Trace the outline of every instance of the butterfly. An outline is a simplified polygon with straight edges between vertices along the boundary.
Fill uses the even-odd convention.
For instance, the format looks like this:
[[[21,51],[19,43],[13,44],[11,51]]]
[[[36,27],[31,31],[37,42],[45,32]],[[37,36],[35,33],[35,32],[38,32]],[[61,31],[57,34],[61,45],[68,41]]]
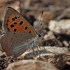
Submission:
[[[36,47],[37,42],[37,38],[38,36],[35,30],[25,18],[21,15],[20,14],[20,13],[16,11],[16,10],[11,7],[7,7],[4,17],[4,22],[3,22],[5,33],[1,38],[1,44],[3,52],[7,52],[5,53],[9,56],[14,55],[16,57],[18,57],[19,56],[31,47],[34,46],[32,47]]]

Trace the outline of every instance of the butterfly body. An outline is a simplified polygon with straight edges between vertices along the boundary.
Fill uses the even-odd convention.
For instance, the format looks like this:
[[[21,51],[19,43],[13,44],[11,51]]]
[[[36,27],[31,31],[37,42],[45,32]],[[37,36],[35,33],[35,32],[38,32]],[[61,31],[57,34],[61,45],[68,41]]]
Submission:
[[[10,55],[8,56],[13,55],[16,57],[20,55],[31,47],[32,47],[32,45],[33,41],[36,46],[37,35],[34,29],[28,22],[25,18],[20,15],[17,11],[10,7],[8,7],[5,13],[4,26],[5,31],[6,33],[1,39],[1,43],[3,51],[7,53],[7,55]]]

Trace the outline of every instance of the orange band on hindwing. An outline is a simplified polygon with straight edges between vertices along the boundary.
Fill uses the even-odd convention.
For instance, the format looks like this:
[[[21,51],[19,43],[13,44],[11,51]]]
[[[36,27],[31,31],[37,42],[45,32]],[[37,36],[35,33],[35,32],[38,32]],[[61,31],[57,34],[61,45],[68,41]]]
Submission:
[[[3,52],[6,52],[7,54],[7,55],[11,56],[12,54],[8,46],[7,45],[7,41],[5,37],[0,41],[2,42],[2,46]]]

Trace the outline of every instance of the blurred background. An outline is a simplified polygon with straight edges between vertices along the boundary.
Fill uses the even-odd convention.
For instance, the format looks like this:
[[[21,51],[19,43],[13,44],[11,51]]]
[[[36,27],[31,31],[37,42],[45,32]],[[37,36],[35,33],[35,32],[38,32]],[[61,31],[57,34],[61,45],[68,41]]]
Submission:
[[[43,21],[47,23],[52,19],[56,19],[57,17],[58,16],[63,13],[64,9],[68,8],[69,6],[70,8],[70,1],[68,0],[1,0],[0,3],[0,20],[3,20],[3,15],[6,9],[6,7],[10,6],[17,10],[18,11],[24,16],[25,16],[30,23],[31,23],[32,25],[35,20],[39,20],[39,16],[41,17],[40,15],[41,15],[42,10],[44,13],[42,17],[42,19]]]
[[[10,6],[11,7],[17,10],[22,16],[26,18],[26,19],[35,29],[38,34],[41,35],[39,42],[39,45],[44,47],[44,46],[48,47],[47,46],[53,47],[54,45],[56,48],[54,49],[56,52],[53,53],[57,53],[57,51],[62,52],[63,51],[60,51],[57,47],[61,47],[59,48],[63,47],[68,48],[69,52],[70,50],[70,0],[0,0],[0,35],[1,33],[0,37],[1,36],[3,32],[2,33],[3,29],[2,31],[2,25],[4,18],[4,14],[6,10],[6,8]],[[61,59],[60,59],[61,61],[58,61],[58,68],[62,68],[64,66],[61,66],[65,64],[63,63],[64,64],[60,63],[64,61],[65,60],[61,60],[64,59],[64,56],[66,57],[68,56],[63,55],[62,57],[62,55],[60,56],[59,54],[59,59],[61,56]],[[69,56],[67,59],[65,58],[67,61],[69,57],[69,61],[70,61],[70,57]],[[2,64],[1,68],[3,66]],[[69,67],[70,69],[70,64]],[[57,48],[57,50],[55,49]],[[52,50],[51,48],[50,50]],[[64,55],[65,53],[66,53],[65,51]],[[70,52],[69,53],[70,55]]]

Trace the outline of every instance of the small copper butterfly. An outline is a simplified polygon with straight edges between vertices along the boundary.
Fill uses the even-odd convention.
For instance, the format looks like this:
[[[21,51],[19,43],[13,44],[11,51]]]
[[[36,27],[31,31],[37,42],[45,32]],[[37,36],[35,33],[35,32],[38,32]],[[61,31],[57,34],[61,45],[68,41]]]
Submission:
[[[10,7],[7,7],[7,9],[5,13],[4,22],[4,29],[6,33],[2,36],[1,41],[2,50],[7,53],[8,56],[14,55],[16,57],[20,56],[20,55],[31,47],[32,47],[32,44],[34,44],[33,48],[35,46],[36,46],[37,41],[36,43],[36,41],[38,36],[37,35],[35,30],[34,29],[23,16],[21,16],[19,12],[18,12],[14,9]]]

